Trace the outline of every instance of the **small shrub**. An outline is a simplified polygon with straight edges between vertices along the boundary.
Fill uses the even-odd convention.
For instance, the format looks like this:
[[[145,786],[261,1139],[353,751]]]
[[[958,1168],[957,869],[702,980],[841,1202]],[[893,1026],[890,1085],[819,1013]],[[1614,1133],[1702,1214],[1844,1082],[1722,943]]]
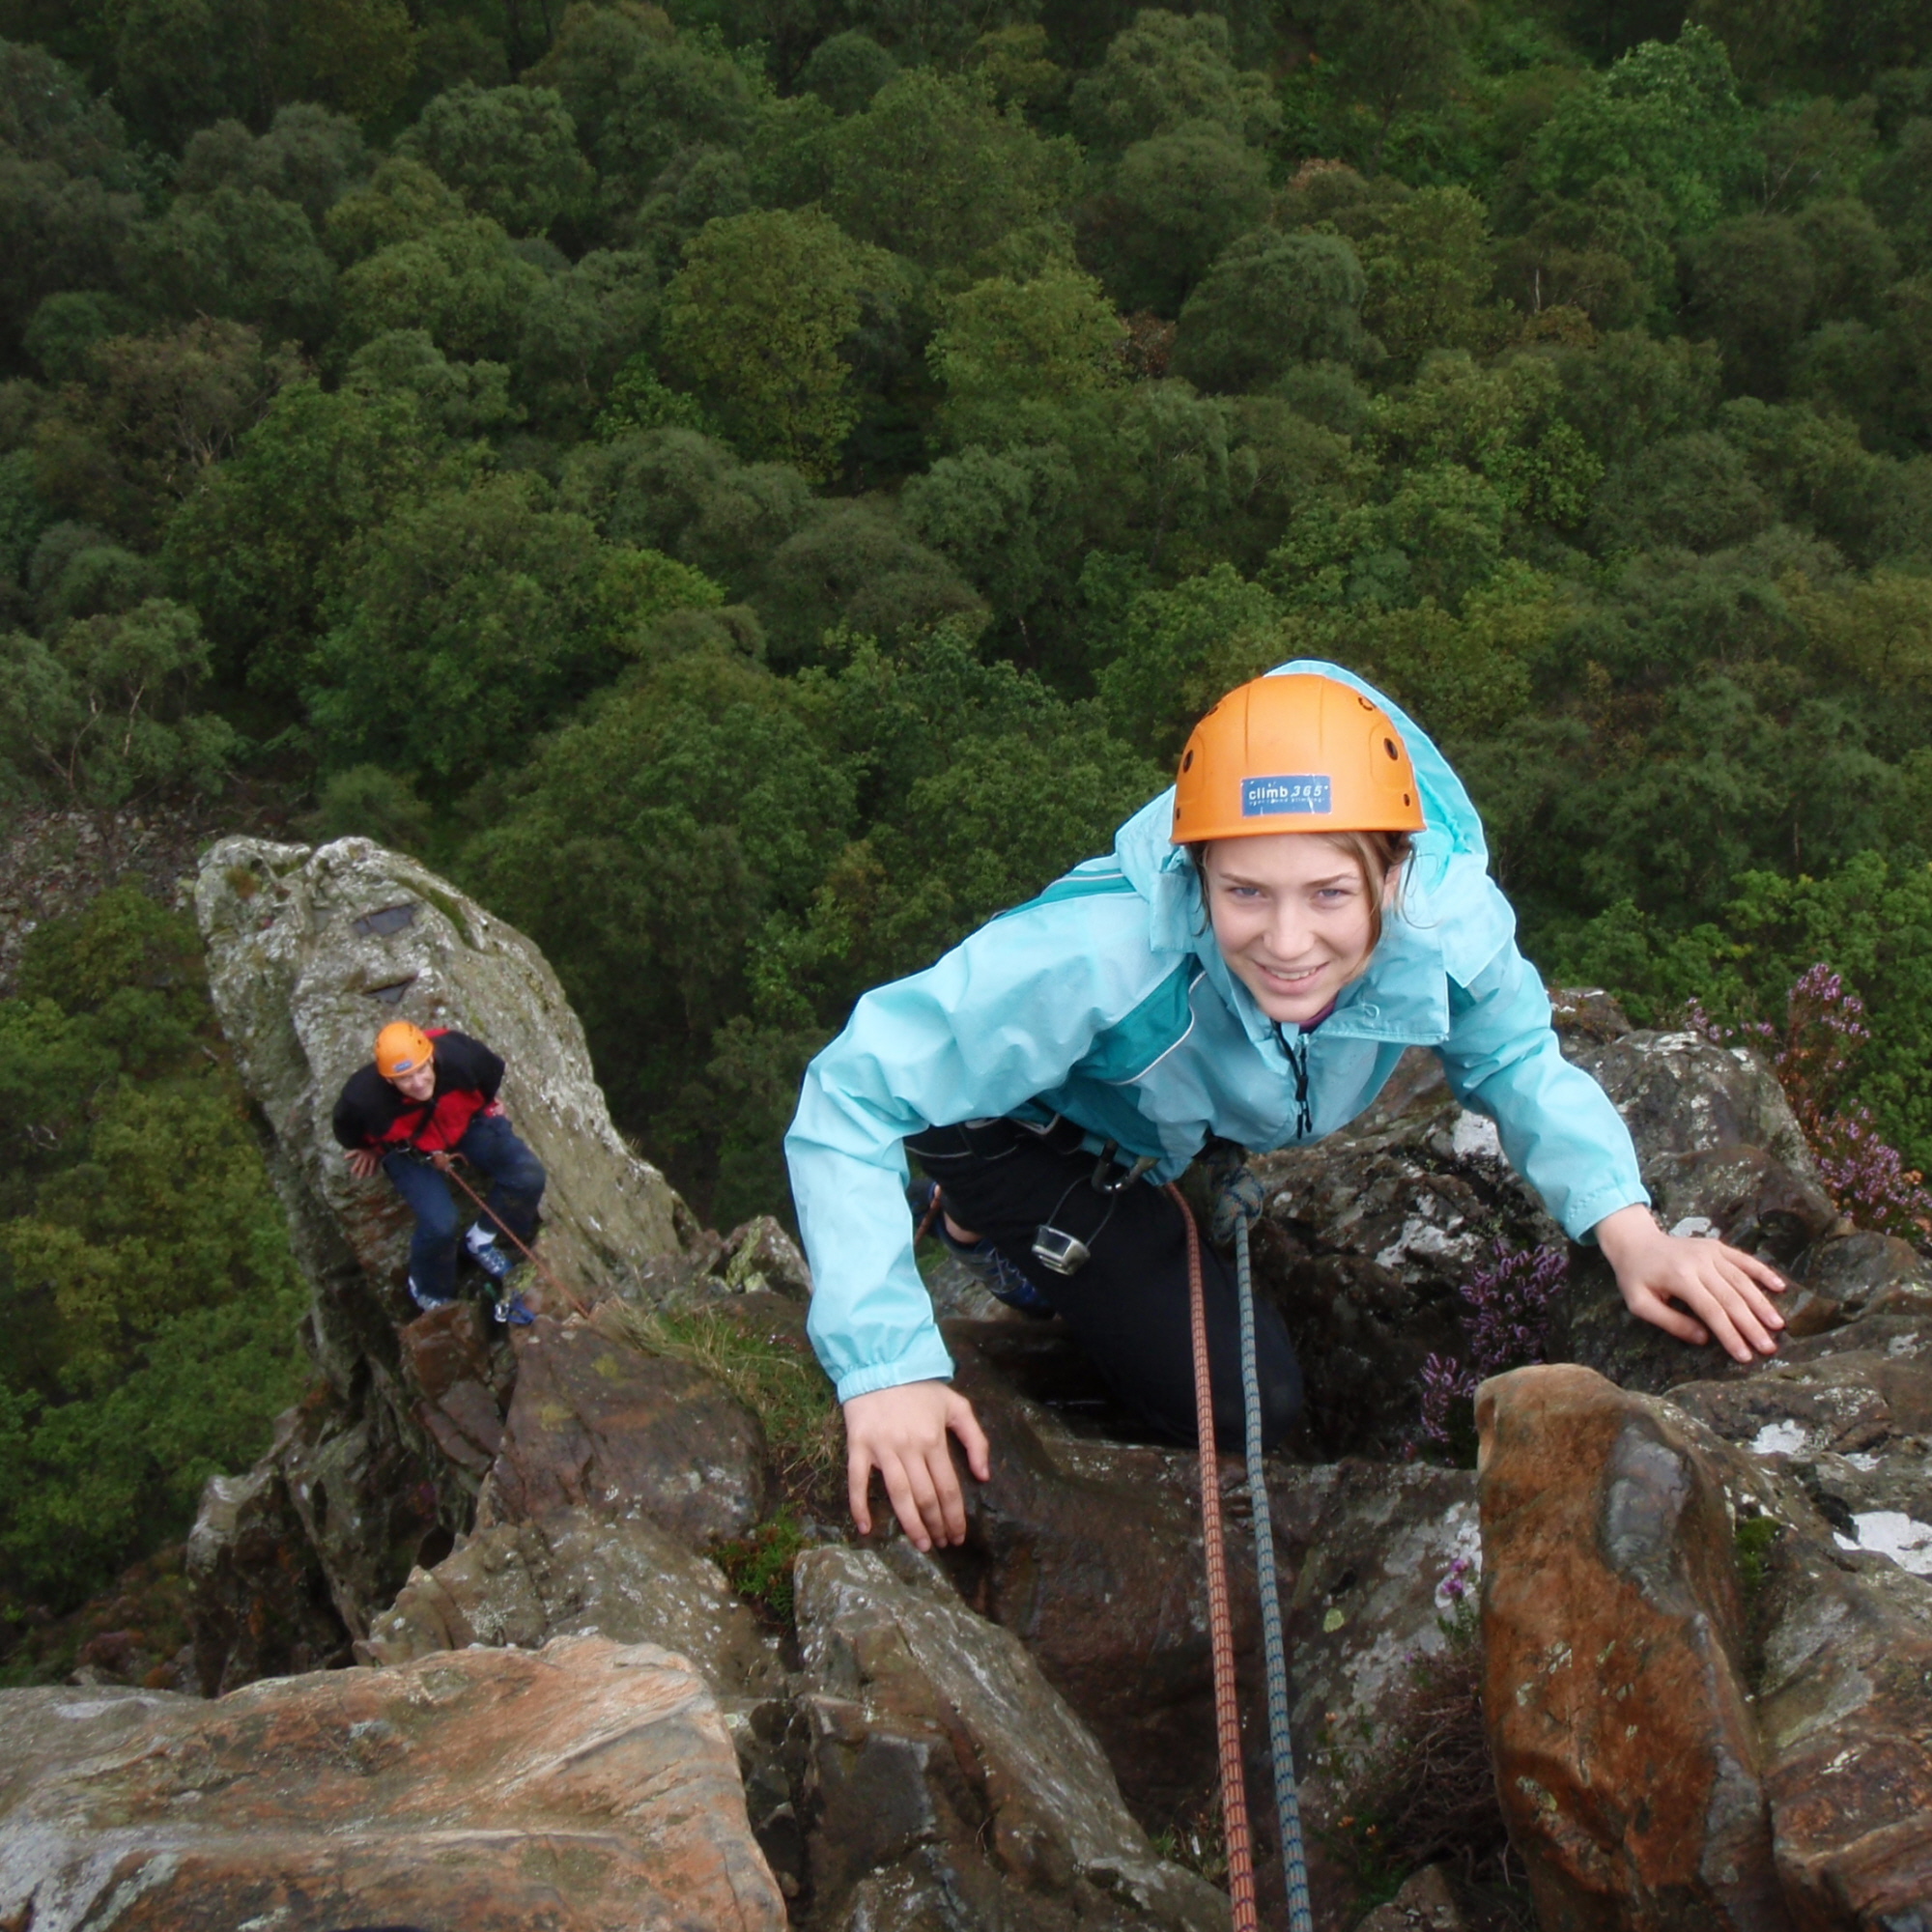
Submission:
[[[1464,1448],[1467,1417],[1463,1411],[1481,1380],[1509,1368],[1542,1360],[1553,1303],[1566,1283],[1569,1264],[1567,1250],[1551,1246],[1520,1251],[1498,1239],[1488,1262],[1458,1286],[1467,1352],[1462,1360],[1431,1352],[1422,1367],[1421,1436],[1431,1443],[1455,1450]]]
[[[1907,1168],[1900,1152],[1883,1138],[1871,1111],[1861,1104],[1838,1105],[1845,1085],[1870,1037],[1863,1002],[1845,985],[1841,976],[1821,961],[1803,974],[1788,991],[1783,1027],[1757,1020],[1736,1028],[1718,1025],[1694,999],[1686,1009],[1686,1024],[1715,1042],[1725,1045],[1742,1037],[1770,1054],[1773,1068],[1813,1152],[1824,1183],[1838,1208],[1860,1226],[1924,1244],[1932,1237],[1932,1199],[1918,1171]]]
[[[1751,1608],[1769,1578],[1770,1554],[1780,1533],[1780,1527],[1774,1519],[1761,1517],[1740,1519],[1734,1530],[1734,1558],[1747,1611]]]
[[[793,1564],[806,1540],[796,1514],[788,1504],[742,1539],[729,1540],[713,1551],[736,1594],[760,1607],[776,1622],[789,1627],[794,1619]]]

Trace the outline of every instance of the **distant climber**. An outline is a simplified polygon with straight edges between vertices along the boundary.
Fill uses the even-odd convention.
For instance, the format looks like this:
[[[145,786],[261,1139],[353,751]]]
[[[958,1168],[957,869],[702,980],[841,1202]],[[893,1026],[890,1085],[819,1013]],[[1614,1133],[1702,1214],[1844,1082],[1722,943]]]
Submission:
[[[408,1286],[413,1301],[426,1312],[454,1300],[460,1243],[492,1282],[496,1320],[525,1326],[534,1319],[511,1278],[522,1259],[514,1244],[533,1241],[546,1178],[542,1163],[513,1130],[497,1099],[505,1062],[483,1043],[459,1032],[396,1021],[381,1029],[372,1060],[348,1079],[333,1110],[332,1129],[358,1179],[383,1170],[415,1215]],[[485,1214],[465,1230],[447,1180],[452,1156],[459,1156],[490,1179]]]

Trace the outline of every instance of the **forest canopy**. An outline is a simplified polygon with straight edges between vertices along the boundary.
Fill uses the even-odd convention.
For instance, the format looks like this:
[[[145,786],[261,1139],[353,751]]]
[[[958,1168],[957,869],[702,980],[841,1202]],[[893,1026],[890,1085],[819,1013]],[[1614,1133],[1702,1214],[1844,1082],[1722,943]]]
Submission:
[[[583,1015],[617,1118],[714,1222],[786,1207],[778,1147],[803,1065],[870,982],[916,966],[1085,855],[1161,783],[1190,720],[1229,685],[1294,654],[1332,656],[1387,687],[1466,773],[1530,952],[1548,977],[1609,984],[1653,1019],[1696,997],[1719,1020],[1774,1016],[1795,973],[1829,960],[1866,1002],[1873,1037],[1852,1087],[1915,1167],[1932,1162],[1932,10],[1907,0],[1307,0],[1193,12],[1035,0],[0,0],[0,794],[14,807],[270,796],[308,835],[372,834],[438,864],[539,940]],[[23,1256],[121,1239],[69,1175],[104,1156],[153,1060],[153,1100],[221,1134],[231,1101],[152,1042],[24,988],[5,1009],[12,1080],[85,1079],[96,1097],[12,1182],[6,1294],[26,1296]],[[170,1334],[154,1310],[7,1395],[0,1433]],[[253,1202],[237,1193],[222,1280],[244,1284]],[[273,1273],[222,1293],[282,1307]]]

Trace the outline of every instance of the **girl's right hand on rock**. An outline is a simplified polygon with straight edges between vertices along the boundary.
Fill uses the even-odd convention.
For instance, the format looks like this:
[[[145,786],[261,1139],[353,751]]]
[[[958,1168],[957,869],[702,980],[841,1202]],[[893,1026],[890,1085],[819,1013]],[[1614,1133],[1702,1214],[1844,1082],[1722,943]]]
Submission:
[[[990,1475],[989,1446],[969,1402],[941,1380],[922,1380],[852,1397],[842,1405],[848,1448],[848,1494],[854,1521],[863,1536],[872,1533],[868,1492],[872,1471],[880,1473],[895,1513],[907,1537],[923,1551],[964,1542],[966,1527],[964,1497],[950,1449],[949,1435],[957,1435],[975,1478],[984,1483]]]

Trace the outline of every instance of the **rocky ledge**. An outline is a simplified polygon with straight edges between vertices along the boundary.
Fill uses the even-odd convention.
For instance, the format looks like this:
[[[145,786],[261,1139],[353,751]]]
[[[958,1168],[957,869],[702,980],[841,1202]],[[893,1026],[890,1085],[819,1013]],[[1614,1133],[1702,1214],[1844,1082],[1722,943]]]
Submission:
[[[0,1924],[72,1927],[260,1923],[303,1932],[365,1920],[455,1929],[790,1924],[824,1932],[1224,1926],[1194,1461],[1127,1431],[1057,1325],[1017,1322],[936,1275],[951,1344],[995,1447],[963,1548],[927,1561],[891,1535],[861,1548],[843,1524],[835,1426],[802,1341],[809,1273],[775,1221],[712,1235],[611,1128],[576,1021],[536,948],[420,867],[357,839],[315,850],[231,838],[208,854],[197,896],[218,1005],[250,1088],[312,1293],[316,1383],[255,1471],[211,1482],[190,1549],[200,1700],[112,1684],[13,1693],[0,1762]],[[1685,1034],[1643,1034],[1593,995],[1563,1000],[1563,1037],[1627,1114],[1663,1216],[1765,1253],[1792,1275],[1790,1341],[1748,1371],[1633,1325],[1600,1260],[1565,1242],[1421,1056],[1348,1135],[1258,1162],[1268,1201],[1254,1241],[1261,1287],[1286,1311],[1313,1393],[1302,1438],[1269,1471],[1319,1926],[1383,1932],[1543,1926],[1922,1928],[1932,1924],[1932,1278],[1916,1250],[1840,1220],[1770,1072],[1749,1054]],[[464,1305],[418,1318],[401,1292],[404,1224],[383,1184],[351,1181],[327,1135],[327,1106],[384,1018],[459,1025],[506,1053],[506,1104],[553,1175],[543,1247],[563,1290],[514,1338]],[[1460,1359],[1500,1254],[1531,1258],[1550,1300],[1543,1365],[1490,1379],[1428,1440],[1420,1404],[1428,1358]],[[1231,1532],[1265,1923],[1280,1920],[1246,1514]]]

